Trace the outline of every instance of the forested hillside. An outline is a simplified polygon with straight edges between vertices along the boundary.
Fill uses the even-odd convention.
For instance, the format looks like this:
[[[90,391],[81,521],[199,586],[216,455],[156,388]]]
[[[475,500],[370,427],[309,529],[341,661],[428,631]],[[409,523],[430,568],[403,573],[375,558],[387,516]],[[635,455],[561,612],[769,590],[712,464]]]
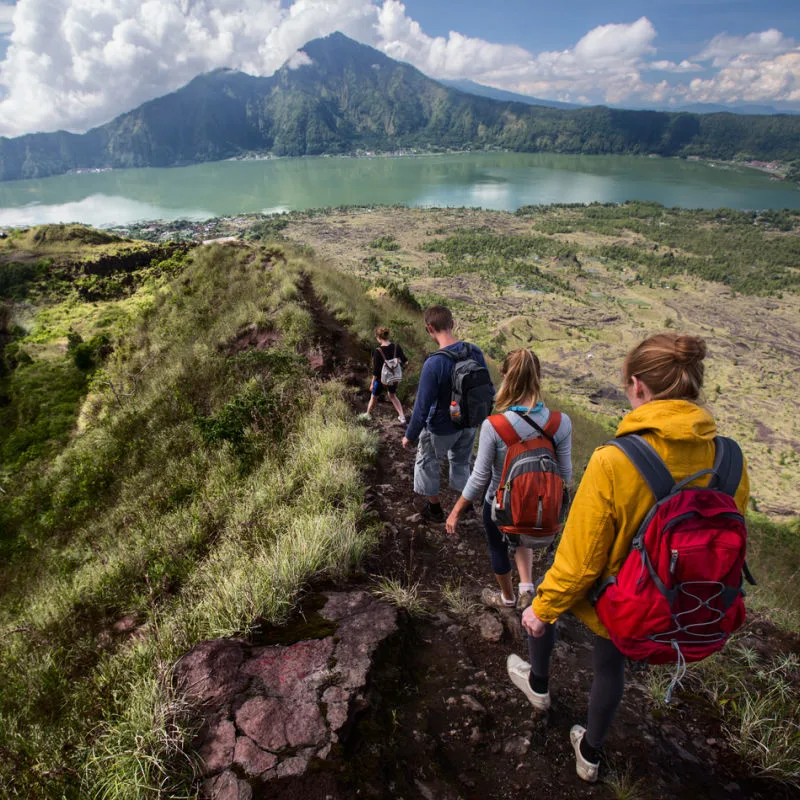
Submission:
[[[599,107],[564,110],[473,96],[439,84],[409,65],[392,60],[379,51],[336,34],[310,42],[303,48],[311,63],[293,68],[287,65],[267,79],[224,70],[198,77],[180,90],[147,103],[83,135],[61,132],[0,139],[0,180],[43,177],[80,169],[175,166],[255,154],[290,156],[352,153],[365,150],[383,152],[406,148],[426,150],[502,148],[516,151],[600,154],[655,154],[663,156],[699,156],[718,159],[751,158],[792,162],[800,151],[800,116],[739,116],[725,113],[706,115],[622,110]]]

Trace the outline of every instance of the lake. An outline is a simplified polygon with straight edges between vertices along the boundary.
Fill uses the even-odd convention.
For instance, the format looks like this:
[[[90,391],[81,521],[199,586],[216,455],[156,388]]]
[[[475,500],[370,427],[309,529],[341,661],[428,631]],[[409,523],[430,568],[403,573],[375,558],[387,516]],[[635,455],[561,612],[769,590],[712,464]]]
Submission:
[[[475,206],[510,211],[527,204],[618,202],[634,199],[656,201],[669,207],[700,208],[732,207],[737,209],[800,208],[800,186],[771,180],[767,174],[751,169],[669,159],[628,156],[586,156],[547,154],[481,153],[440,155],[362,158],[307,158],[216,162],[180,168],[123,170],[58,176],[46,179],[0,183],[0,225],[12,226],[74,221],[103,226],[155,219],[200,219],[244,213],[271,212],[343,205],[400,204],[412,206]]]

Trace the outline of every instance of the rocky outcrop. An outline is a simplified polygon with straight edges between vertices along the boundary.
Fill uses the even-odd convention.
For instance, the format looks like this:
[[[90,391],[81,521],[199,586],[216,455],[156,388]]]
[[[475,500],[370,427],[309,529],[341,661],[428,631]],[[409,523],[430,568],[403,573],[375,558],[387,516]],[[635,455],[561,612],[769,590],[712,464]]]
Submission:
[[[325,634],[322,638],[301,640],[289,645],[253,646],[235,639],[210,640],[198,644],[176,665],[176,675],[183,694],[198,707],[203,723],[194,745],[202,759],[202,797],[217,800],[244,800],[261,795],[260,789],[277,779],[303,776],[312,760],[328,759],[334,746],[343,744],[357,714],[368,706],[370,672],[377,649],[397,628],[396,610],[360,591],[328,594],[320,613]]]

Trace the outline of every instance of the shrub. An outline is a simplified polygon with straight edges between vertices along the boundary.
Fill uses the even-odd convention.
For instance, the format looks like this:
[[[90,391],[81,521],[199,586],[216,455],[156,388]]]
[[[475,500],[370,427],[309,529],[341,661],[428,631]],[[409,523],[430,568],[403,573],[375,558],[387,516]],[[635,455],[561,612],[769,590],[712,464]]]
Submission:
[[[379,249],[387,251],[396,251],[400,249],[400,245],[392,234],[388,234],[376,238],[369,244],[370,248]]]

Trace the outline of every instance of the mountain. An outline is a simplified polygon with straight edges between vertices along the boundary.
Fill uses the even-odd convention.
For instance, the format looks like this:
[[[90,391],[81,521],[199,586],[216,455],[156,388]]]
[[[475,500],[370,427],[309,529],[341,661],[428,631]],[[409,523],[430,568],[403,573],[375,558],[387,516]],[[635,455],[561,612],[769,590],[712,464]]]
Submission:
[[[529,105],[542,106],[554,108],[571,109],[579,108],[579,105],[558,101],[540,98],[499,89],[481,84],[467,79],[458,79],[456,80],[441,80],[440,82],[444,85],[472,95],[488,98],[505,102],[514,102]]]
[[[743,104],[727,105],[704,103],[695,103],[688,105],[682,106],[674,110],[692,113],[706,114],[711,113],[730,113],[742,115],[776,115],[781,114],[800,115],[800,110],[763,105],[749,104]]]
[[[311,41],[303,49],[310,62],[292,69],[288,64],[266,79],[224,69],[202,75],[174,93],[152,100],[104,125],[80,135],[63,132],[0,139],[0,180],[44,177],[77,169],[178,166],[256,153],[290,156],[350,153],[359,150],[390,151],[401,148],[440,149],[475,149],[500,148],[517,151],[599,154],[616,153],[704,156],[723,160],[741,156],[792,161],[800,150],[800,116],[738,117],[727,114],[700,115],[600,108],[559,109],[477,97],[440,84],[406,63],[396,62],[380,52],[337,33]]]
[[[741,115],[777,115],[782,114],[799,115],[800,111],[792,108],[753,104],[735,104],[729,105],[706,103],[695,103],[678,106],[620,106],[614,105],[613,108],[627,108],[627,110],[643,110],[669,112],[680,112],[700,114],[723,113],[731,113]],[[532,105],[566,109],[574,109],[586,107],[581,105],[535,97],[490,87],[467,79],[458,79],[454,80],[440,80],[442,84],[466,93],[506,102],[515,102]]]

